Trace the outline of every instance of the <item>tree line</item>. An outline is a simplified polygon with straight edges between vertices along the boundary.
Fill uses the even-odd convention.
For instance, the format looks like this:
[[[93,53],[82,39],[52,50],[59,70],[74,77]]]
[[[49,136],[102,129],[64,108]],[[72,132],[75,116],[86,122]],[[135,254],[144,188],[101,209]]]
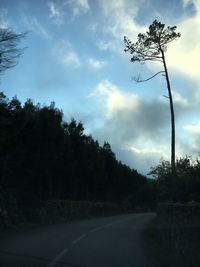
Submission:
[[[64,121],[62,111],[55,107],[54,102],[47,106],[36,105],[29,99],[22,105],[16,97],[10,100],[1,91],[0,96],[0,130],[0,191],[1,205],[15,205],[21,210],[27,210],[41,206],[43,201],[50,199],[59,199],[82,200],[109,202],[119,203],[131,200],[133,205],[141,204],[145,201],[146,194],[141,194],[141,192],[148,191],[148,182],[146,178],[135,170],[123,164],[117,160],[113,152],[109,143],[105,142],[101,145],[89,135],[85,134],[82,122],[77,122],[74,118],[69,122]]]

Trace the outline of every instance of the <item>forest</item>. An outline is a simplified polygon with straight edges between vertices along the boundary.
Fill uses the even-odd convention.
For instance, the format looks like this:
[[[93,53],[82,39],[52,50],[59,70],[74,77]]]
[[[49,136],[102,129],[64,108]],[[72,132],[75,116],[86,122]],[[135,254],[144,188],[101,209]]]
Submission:
[[[102,146],[90,136],[85,135],[83,124],[73,119],[69,122],[64,121],[62,111],[56,108],[53,102],[48,106],[34,105],[30,98],[22,105],[16,97],[10,100],[2,93],[0,95],[0,148],[0,160],[1,164],[0,173],[0,187],[1,209],[5,209],[11,212],[16,212],[29,213],[36,208],[40,207],[44,201],[51,199],[61,199],[85,201],[120,203],[124,201],[130,201],[135,205],[140,205],[144,202],[149,202],[149,196],[147,193],[149,187],[147,178],[117,160],[108,142],[104,142]]]

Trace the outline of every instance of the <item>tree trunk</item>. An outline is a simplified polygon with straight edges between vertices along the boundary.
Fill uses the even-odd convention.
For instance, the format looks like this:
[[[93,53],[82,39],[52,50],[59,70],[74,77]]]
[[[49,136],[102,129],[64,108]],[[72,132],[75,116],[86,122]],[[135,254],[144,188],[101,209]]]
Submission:
[[[169,78],[167,67],[165,59],[164,51],[162,49],[161,51],[162,57],[164,68],[165,74],[167,85],[168,93],[170,104],[171,122],[171,162],[172,172],[175,172],[175,118],[173,102],[173,98],[172,96],[170,83]]]

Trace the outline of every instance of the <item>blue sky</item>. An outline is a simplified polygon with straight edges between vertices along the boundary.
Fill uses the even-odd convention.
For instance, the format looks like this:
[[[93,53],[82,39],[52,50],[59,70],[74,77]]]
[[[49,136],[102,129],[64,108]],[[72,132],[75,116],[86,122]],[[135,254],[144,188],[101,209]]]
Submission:
[[[15,94],[22,103],[30,97],[35,103],[48,104],[54,100],[57,107],[63,110],[65,119],[73,118],[84,123],[86,133],[91,135],[101,143],[108,141],[116,154],[118,159],[145,174],[159,162],[160,158],[170,159],[170,117],[168,100],[162,96],[167,94],[166,83],[162,75],[146,83],[137,84],[130,79],[139,73],[145,78],[162,69],[162,66],[154,63],[143,65],[130,63],[130,55],[124,53],[123,35],[127,35],[134,42],[139,32],[145,32],[150,24],[156,19],[167,25],[176,26],[181,35],[180,39],[170,44],[166,55],[173,93],[176,115],[177,157],[188,155],[199,156],[200,117],[200,0],[90,0],[0,0],[0,27],[10,27],[17,33],[29,31],[28,37],[20,43],[20,47],[28,47],[15,68],[6,71],[1,77],[0,86],[2,91],[11,99]]]

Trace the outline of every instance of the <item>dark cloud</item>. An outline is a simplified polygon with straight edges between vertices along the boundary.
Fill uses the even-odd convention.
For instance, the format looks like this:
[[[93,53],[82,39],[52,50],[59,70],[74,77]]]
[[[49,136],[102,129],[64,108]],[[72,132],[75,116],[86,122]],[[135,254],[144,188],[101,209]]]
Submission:
[[[135,142],[140,139],[152,140],[157,141],[163,139],[163,132],[167,130],[170,126],[170,120],[168,104],[164,104],[158,101],[154,101],[150,102],[140,101],[139,105],[137,109],[133,108],[121,109],[114,112],[109,119],[105,119],[105,123],[101,130],[99,128],[97,133],[94,128],[94,134],[101,138],[107,138],[110,142],[115,143],[123,144]]]
[[[115,88],[109,84],[112,89],[110,93],[109,87],[103,88],[107,90],[99,90],[98,97],[101,96],[101,106],[98,114],[93,114],[84,119],[86,127],[89,125],[90,133],[102,143],[107,140],[111,145],[118,159],[132,167],[137,169],[144,174],[147,174],[151,166],[155,166],[163,156],[165,159],[167,155],[170,159],[170,143],[171,127],[169,101],[164,98],[159,98],[149,101],[135,97],[131,94],[124,93],[115,87]],[[176,118],[177,124],[192,109],[185,99],[176,94],[175,100],[176,114]],[[116,94],[122,102],[127,100],[127,106],[117,102],[109,110],[109,103],[113,103],[111,100],[115,99]],[[180,128],[177,126],[177,136],[179,135]],[[101,123],[97,124],[97,118]],[[179,141],[177,137],[177,143]]]

